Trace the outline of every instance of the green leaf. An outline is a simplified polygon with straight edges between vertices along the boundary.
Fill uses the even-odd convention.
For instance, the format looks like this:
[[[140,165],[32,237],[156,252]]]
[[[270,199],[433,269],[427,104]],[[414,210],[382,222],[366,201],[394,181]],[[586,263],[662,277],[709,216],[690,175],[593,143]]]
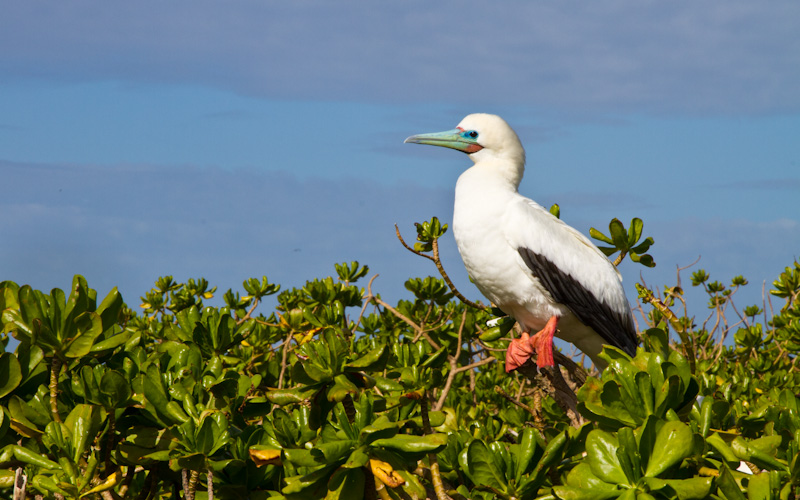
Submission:
[[[592,227],[589,232],[592,238],[603,242],[609,244],[614,244],[613,240],[596,229]],[[613,250],[616,251],[616,249]]]
[[[16,445],[8,445],[12,447],[14,457],[18,460],[22,462],[46,469],[55,470],[61,470],[61,466],[57,463],[47,458],[40,453],[32,451],[24,447]]]
[[[420,453],[438,452],[446,446],[447,439],[447,435],[442,433],[435,433],[423,436],[418,436],[403,434],[398,434],[393,437],[384,439],[379,439],[373,442],[373,446],[395,449],[403,452]]]
[[[631,221],[628,232],[628,248],[632,247],[638,241],[641,236],[643,227],[643,223],[641,219],[637,218],[633,218]]]
[[[341,466],[344,468],[358,468],[366,466],[369,462],[369,456],[361,449],[355,449],[349,456],[346,462]]]
[[[331,402],[340,402],[345,399],[346,396],[353,395],[358,393],[358,389],[343,373],[335,377],[335,383],[327,390],[327,399]]]
[[[341,459],[347,457],[354,449],[356,442],[352,440],[339,440],[318,444],[310,450],[313,456],[323,459],[319,461],[326,464],[341,463]]]
[[[648,237],[637,245],[631,248],[631,251],[636,253],[641,254],[647,251],[654,243],[653,237]]]
[[[106,339],[96,343],[92,346],[90,352],[96,353],[105,351],[113,349],[122,345],[126,343],[130,338],[133,332],[123,332],[112,336]]]
[[[324,500],[342,500],[359,499],[364,497],[365,477],[363,470],[360,468],[344,468],[334,472],[328,484],[328,492]]]
[[[620,445],[617,454],[620,464],[628,480],[629,484],[636,484],[641,476],[641,461],[636,441],[634,436],[633,431],[630,427],[624,427],[619,430],[617,435]]]
[[[710,477],[695,477],[684,479],[662,479],[645,477],[644,482],[651,490],[657,490],[665,487],[665,486],[674,490],[679,500],[701,500],[708,499],[714,484],[714,478]]]
[[[59,486],[52,477],[39,474],[31,478],[30,482],[35,488],[43,492],[57,493],[65,497],[71,497],[70,493]]]
[[[729,468],[723,463],[719,469],[720,473],[717,482],[718,489],[722,492],[727,500],[746,500]]]
[[[617,489],[617,486],[603,481],[593,474],[591,468],[588,463],[582,461],[569,472],[566,479],[566,484],[562,486],[556,485],[553,489],[559,499],[566,500],[604,500],[612,498],[616,498],[620,495],[621,491]]]
[[[110,403],[110,407],[115,408],[130,399],[131,395],[131,390],[130,385],[122,374],[114,370],[108,370],[103,375],[100,382],[99,387],[100,392],[105,396],[107,401]]]
[[[289,500],[298,499],[324,498],[327,491],[327,483],[337,466],[335,465],[320,468],[308,474],[288,477],[285,478],[286,485],[281,491],[286,495]]]
[[[606,482],[614,484],[628,484],[627,479],[619,461],[616,452],[619,446],[617,438],[605,431],[597,429],[589,433],[586,443],[587,460],[594,475]]]
[[[79,315],[75,320],[75,330],[76,334],[73,340],[65,339],[67,342],[63,355],[69,358],[78,358],[86,355],[90,352],[95,341],[103,332],[101,317],[96,313],[87,311]]]
[[[117,287],[113,287],[95,311],[101,318],[102,330],[105,331],[107,330],[117,323],[120,311],[124,305],[124,303],[121,295],[118,291]]]
[[[505,492],[507,488],[504,476],[496,467],[492,451],[486,445],[482,440],[476,439],[471,442],[462,452],[459,457],[459,464],[462,470],[469,478],[476,485],[493,488],[498,491]]]
[[[311,398],[316,391],[321,387],[321,384],[314,384],[292,389],[281,389],[268,391],[266,394],[266,398],[271,402],[280,406],[283,406],[292,403],[300,403]]]
[[[789,467],[785,464],[770,455],[751,446],[741,437],[737,436],[730,444],[730,448],[739,459],[751,462],[764,469],[773,470],[789,471]]]
[[[691,454],[694,441],[691,429],[685,424],[679,421],[671,421],[665,423],[658,432],[656,436],[652,454],[650,456],[645,472],[645,476],[652,477],[656,477],[671,467],[679,463]]]
[[[634,262],[637,262],[647,267],[651,268],[657,266],[653,259],[651,255],[645,254],[640,255],[632,251],[629,255]]]
[[[774,496],[770,484],[770,473],[760,473],[762,474],[757,474],[750,477],[747,486],[747,496],[748,500],[773,500],[778,498],[777,491]]]
[[[18,386],[22,379],[22,371],[18,360],[12,353],[4,352],[0,356],[0,398],[2,398],[14,390]]]
[[[514,476],[516,482],[519,483],[523,475],[529,472],[532,468],[531,461],[538,447],[536,436],[536,430],[527,426],[522,432],[517,458],[516,469]]]
[[[617,249],[627,251],[628,249],[628,242],[627,233],[622,223],[617,219],[615,218],[610,222],[609,227],[611,238],[613,242]]]
[[[208,416],[203,419],[203,420],[196,434],[196,444],[195,451],[207,457],[211,455],[214,444],[219,437],[221,431],[212,417]],[[187,416],[187,421],[189,420]]]
[[[70,431],[72,435],[73,456],[71,460],[75,463],[79,463],[82,455],[86,452],[87,448],[95,439],[102,423],[105,417],[104,413],[100,407],[94,405],[80,404],[75,407],[68,415],[64,423]]]
[[[382,417],[362,429],[359,435],[359,441],[364,444],[370,444],[376,440],[381,439],[387,439],[397,434],[399,430],[399,424],[396,422],[392,422],[385,419],[385,417]]]
[[[383,344],[376,348],[371,350],[364,355],[353,361],[344,365],[344,369],[350,371],[382,371],[389,357],[390,353],[385,344]]]

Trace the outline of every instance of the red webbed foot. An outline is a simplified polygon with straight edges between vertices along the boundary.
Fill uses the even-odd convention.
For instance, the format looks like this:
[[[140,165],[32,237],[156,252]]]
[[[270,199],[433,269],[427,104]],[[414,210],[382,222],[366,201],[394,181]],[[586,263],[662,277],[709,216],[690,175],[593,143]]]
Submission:
[[[506,359],[505,370],[508,373],[518,368],[528,361],[534,352],[534,348],[531,344],[529,335],[527,332],[523,332],[520,338],[512,340],[508,347],[506,354]]]
[[[557,329],[558,317],[554,316],[549,319],[544,328],[531,337],[527,332],[523,332],[520,338],[512,340],[506,353],[506,364],[505,369],[507,373],[517,369],[524,364],[530,359],[534,352],[537,354],[537,364],[538,368],[554,366],[553,349],[553,338]]]

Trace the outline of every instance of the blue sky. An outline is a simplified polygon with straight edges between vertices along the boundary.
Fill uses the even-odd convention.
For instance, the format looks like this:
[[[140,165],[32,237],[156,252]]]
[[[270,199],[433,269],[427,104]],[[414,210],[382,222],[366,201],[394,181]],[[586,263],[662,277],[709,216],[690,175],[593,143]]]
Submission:
[[[586,233],[591,225],[603,229],[611,218],[642,217],[658,266],[651,271],[628,263],[622,267],[630,297],[640,276],[650,285],[673,284],[676,267],[694,262],[724,282],[741,273],[753,283],[742,294],[742,304],[761,302],[761,282],[769,283],[800,254],[800,35],[798,2],[648,2],[623,0],[589,4],[578,2],[391,2],[130,2],[8,3],[0,20],[0,170],[3,174],[0,277],[46,289],[68,286],[72,275],[81,272],[101,294],[116,285],[133,306],[158,276],[205,277],[222,290],[239,287],[244,278],[265,276],[288,287],[332,273],[335,262],[359,260],[381,274],[375,288],[391,299],[404,298],[403,280],[436,272],[429,263],[402,250],[394,236],[394,222],[412,239],[414,223],[434,216],[451,221],[454,182],[470,160],[456,152],[402,144],[410,134],[450,129],[471,111],[499,113],[516,128],[528,152],[528,167],[520,191],[545,205],[560,203],[564,220]],[[466,293],[476,299],[477,291],[468,284],[451,235],[442,242],[445,265]]]

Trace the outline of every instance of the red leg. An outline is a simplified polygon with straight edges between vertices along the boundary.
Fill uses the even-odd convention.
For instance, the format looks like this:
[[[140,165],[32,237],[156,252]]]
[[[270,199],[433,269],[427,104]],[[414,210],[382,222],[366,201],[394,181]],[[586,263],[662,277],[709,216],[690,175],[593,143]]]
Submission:
[[[558,317],[552,316],[548,321],[544,328],[532,337],[530,337],[528,332],[523,332],[520,338],[512,340],[506,353],[506,363],[505,370],[508,373],[518,368],[528,361],[535,351],[537,354],[537,367],[553,366],[554,362],[552,353],[553,339],[557,326],[558,321]]]
[[[553,344],[553,338],[557,329],[558,317],[553,315],[548,321],[544,328],[532,337],[530,341],[537,354],[537,367],[547,367],[554,366],[554,361],[552,352]]]

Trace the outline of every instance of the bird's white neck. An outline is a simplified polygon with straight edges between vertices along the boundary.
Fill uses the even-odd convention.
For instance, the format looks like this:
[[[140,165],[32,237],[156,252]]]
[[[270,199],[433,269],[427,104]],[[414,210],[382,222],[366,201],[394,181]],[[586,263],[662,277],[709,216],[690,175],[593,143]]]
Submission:
[[[476,163],[461,176],[470,172],[470,177],[473,177],[480,182],[495,187],[504,187],[516,193],[524,173],[524,168],[525,158],[523,150],[519,156],[510,158],[489,154],[484,154],[483,150],[469,156]],[[489,150],[485,153],[491,153]]]

